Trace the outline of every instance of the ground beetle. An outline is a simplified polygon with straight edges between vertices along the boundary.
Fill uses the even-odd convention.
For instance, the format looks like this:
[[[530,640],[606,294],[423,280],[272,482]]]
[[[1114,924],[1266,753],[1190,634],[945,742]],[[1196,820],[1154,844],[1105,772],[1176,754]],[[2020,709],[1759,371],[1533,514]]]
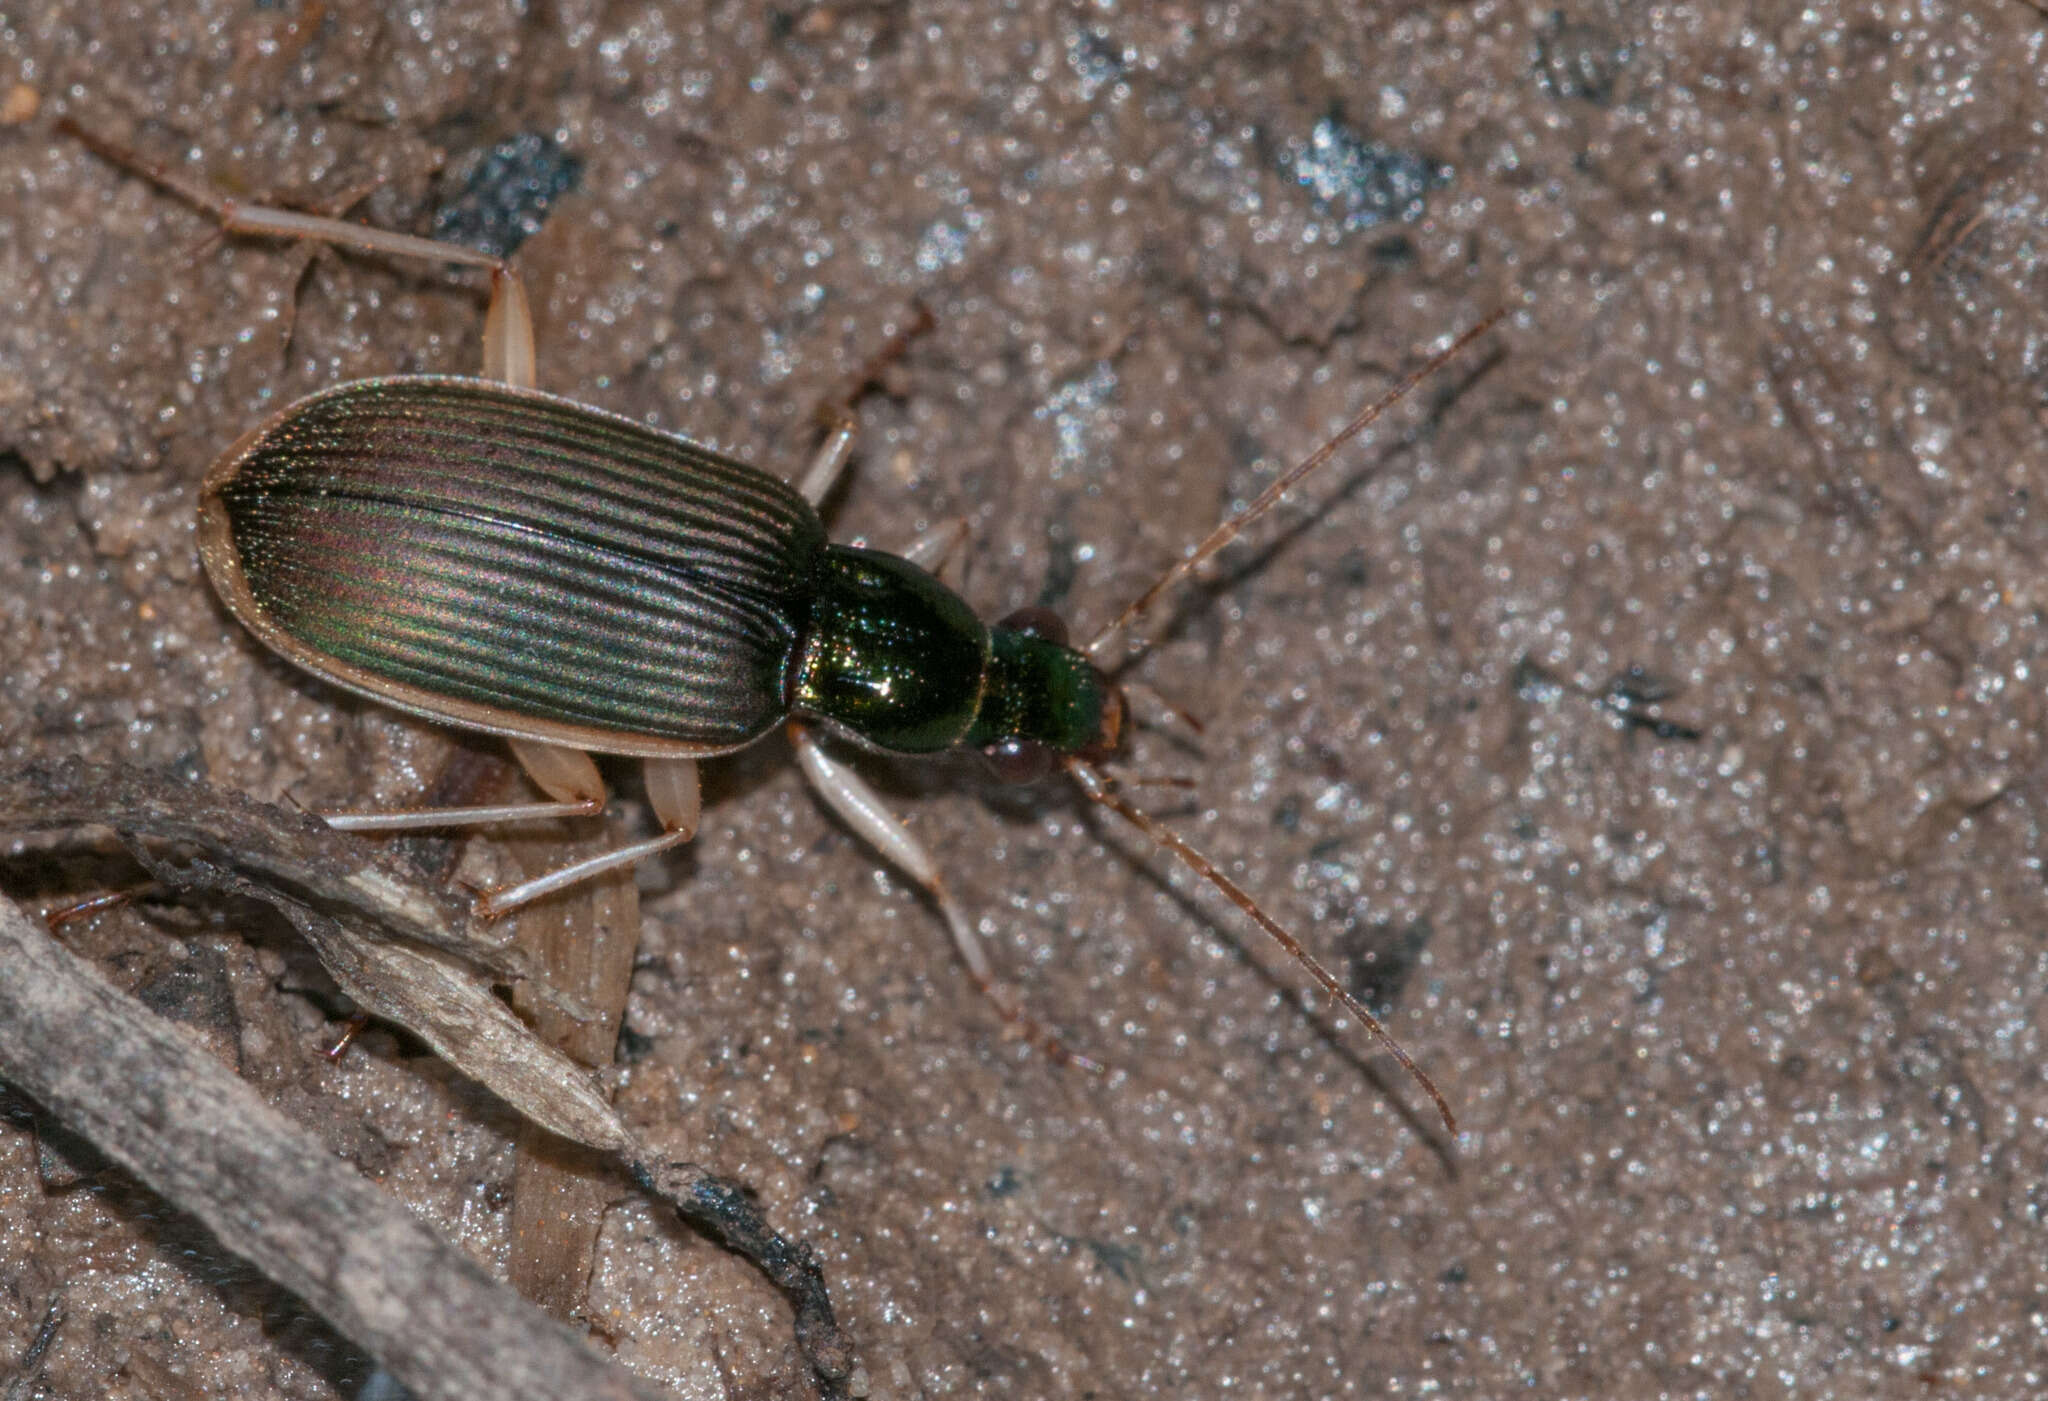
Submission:
[[[936,862],[854,771],[820,745],[818,724],[875,749],[912,755],[972,747],[1019,781],[1063,767],[1089,800],[1119,814],[1212,882],[1295,957],[1418,1080],[1454,1128],[1445,1099],[1366,1009],[1252,898],[1179,836],[1121,796],[1101,766],[1126,740],[1124,691],[1094,661],[1128,624],[1414,386],[1492,326],[1500,311],[1469,329],[1192,549],[1084,648],[1071,647],[1060,619],[1034,608],[989,626],[924,566],[943,552],[948,532],[934,532],[900,555],[829,543],[815,509],[852,453],[853,429],[843,418],[798,487],[679,437],[537,390],[530,314],[520,278],[503,259],[463,247],[279,209],[245,206],[66,124],[95,150],[216,215],[224,231],[335,243],[411,258],[486,267],[493,276],[481,378],[402,376],[345,383],[296,402],[233,444],[208,473],[200,499],[199,550],[207,573],[230,612],[266,646],[330,683],[426,718],[503,736],[549,803],[327,815],[337,829],[394,831],[599,813],[607,795],[591,753],[639,757],[661,834],[485,895],[479,909],[489,916],[691,839],[699,819],[698,760],[743,748],[784,724],[809,781],[832,810],[932,895],[977,986],[1057,1058],[1077,1060],[1000,990],[980,939],[946,890]]]

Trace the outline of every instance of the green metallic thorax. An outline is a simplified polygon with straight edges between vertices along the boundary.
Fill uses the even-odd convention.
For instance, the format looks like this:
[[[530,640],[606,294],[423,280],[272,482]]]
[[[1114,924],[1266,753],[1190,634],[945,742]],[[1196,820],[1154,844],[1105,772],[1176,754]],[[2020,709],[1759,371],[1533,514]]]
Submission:
[[[988,631],[965,602],[923,570],[894,556],[852,547],[829,546],[815,576],[810,622],[788,695],[790,710],[829,719],[881,748],[904,753],[934,752],[954,745],[968,732],[978,708],[990,643]]]
[[[787,699],[792,712],[826,719],[881,748],[902,753],[930,753],[963,744],[981,748],[1013,740],[1032,741],[1066,754],[1086,749],[1100,742],[1107,684],[1079,653],[1031,634],[983,624],[964,601],[916,564],[879,552],[837,545],[827,548],[817,574],[808,628],[791,675]]]

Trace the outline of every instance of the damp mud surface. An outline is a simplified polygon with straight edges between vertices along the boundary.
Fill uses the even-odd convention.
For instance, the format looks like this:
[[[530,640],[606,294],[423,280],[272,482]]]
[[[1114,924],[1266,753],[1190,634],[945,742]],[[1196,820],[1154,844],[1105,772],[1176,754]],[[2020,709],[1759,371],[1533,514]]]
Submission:
[[[614,1073],[619,1109],[653,1143],[750,1185],[770,1220],[816,1247],[876,1397],[2037,1396],[2048,1390],[2043,679],[2048,673],[2048,540],[2031,498],[2048,485],[2048,20],[2032,5],[1112,5],[85,4],[0,8],[0,758],[120,758],[309,807],[404,805],[473,742],[342,695],[268,656],[224,614],[196,566],[193,502],[213,456],[278,406],[343,378],[476,368],[484,291],[460,271],[211,235],[208,219],[56,131],[64,115],[224,189],[510,247],[534,294],[542,385],[796,475],[816,442],[814,409],[859,383],[860,457],[825,513],[834,535],[892,547],[959,516],[971,526],[961,588],[985,616],[1050,605],[1089,634],[1199,535],[1456,331],[1503,305],[1511,315],[1163,609],[1137,678],[1204,722],[1143,731],[1131,768],[1194,783],[1138,790],[1366,996],[1457,1107],[1459,1133],[1213,894],[1060,786],[1004,790],[972,762],[861,762],[946,866],[1019,998],[1108,1074],[1061,1069],[1012,1036],[967,978],[932,907],[808,797],[781,738],[709,766],[701,837],[640,875],[641,940]],[[62,1292],[66,1323],[37,1361],[47,1395],[356,1395],[370,1362],[16,1099],[0,1121],[0,1380]],[[239,910],[143,903],[64,936],[487,1264],[504,1257],[511,1116],[405,1038],[373,1030],[339,1063],[318,1055],[343,1013]],[[810,1395],[778,1294],[614,1183],[581,1310],[599,1346],[680,1398]],[[118,860],[9,847],[0,890],[43,906],[120,881]],[[863,367],[924,309],[933,324],[872,378]],[[613,766],[629,827],[647,826],[634,773]]]

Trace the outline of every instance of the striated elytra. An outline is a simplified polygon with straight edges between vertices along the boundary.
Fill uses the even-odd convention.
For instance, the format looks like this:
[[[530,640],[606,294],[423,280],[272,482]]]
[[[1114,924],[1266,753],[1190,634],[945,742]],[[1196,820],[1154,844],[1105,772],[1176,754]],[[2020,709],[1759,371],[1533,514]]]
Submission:
[[[1081,653],[1035,631],[981,623],[967,603],[913,562],[829,541],[812,505],[778,478],[689,441],[565,399],[483,380],[418,376],[349,382],[295,403],[236,443],[216,464],[202,492],[200,546],[206,570],[232,613],[270,648],[330,682],[414,713],[518,739],[640,757],[700,757],[745,747],[790,717],[818,719],[885,751],[927,753],[962,745],[1004,754],[1040,745],[1055,754],[1105,755],[1117,746],[1122,709],[1114,686]]]

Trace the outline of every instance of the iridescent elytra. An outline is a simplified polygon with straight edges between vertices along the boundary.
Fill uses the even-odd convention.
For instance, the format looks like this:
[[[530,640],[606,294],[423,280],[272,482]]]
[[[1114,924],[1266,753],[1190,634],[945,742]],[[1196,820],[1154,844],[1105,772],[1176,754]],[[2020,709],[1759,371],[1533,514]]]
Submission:
[[[596,814],[608,799],[591,754],[640,758],[660,834],[480,897],[488,917],[692,839],[699,819],[698,760],[742,749],[783,726],[815,791],[846,823],[931,894],[976,985],[1051,1053],[1078,1061],[1001,990],[978,934],[947,890],[936,861],[847,762],[826,749],[821,731],[894,754],[979,750],[1005,778],[1034,779],[1057,767],[1093,802],[1127,819],[1213,884],[1294,956],[1421,1084],[1454,1128],[1444,1097],[1364,1007],[1255,901],[1187,842],[1120,794],[1103,766],[1125,747],[1128,708],[1120,684],[1096,661],[1125,627],[1429,374],[1493,326],[1500,311],[1469,328],[1187,553],[1084,648],[1070,645],[1063,622],[1037,609],[989,625],[928,569],[953,534],[935,531],[898,555],[831,543],[815,510],[852,454],[851,415],[843,415],[798,486],[681,437],[537,389],[530,313],[518,273],[496,255],[347,222],[239,203],[71,127],[100,153],[215,215],[226,232],[334,243],[407,258],[485,267],[493,278],[481,377],[399,376],[344,383],[297,401],[239,439],[211,467],[200,495],[199,544],[205,570],[229,612],[265,645],[325,681],[428,719],[501,736],[549,802],[325,815],[337,829],[390,831]]]

